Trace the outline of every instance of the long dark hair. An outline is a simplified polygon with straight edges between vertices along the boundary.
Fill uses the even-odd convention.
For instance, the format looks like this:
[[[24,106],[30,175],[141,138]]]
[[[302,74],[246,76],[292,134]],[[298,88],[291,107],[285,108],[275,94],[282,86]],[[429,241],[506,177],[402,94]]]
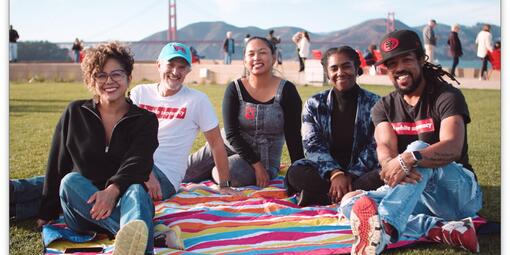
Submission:
[[[426,61],[423,67],[423,74],[426,79],[435,83],[439,83],[443,84],[448,82],[443,79],[443,76],[446,76],[457,83],[459,85],[460,85],[459,81],[451,74],[443,69],[442,69],[441,65],[436,65]]]
[[[270,49],[271,53],[271,55],[275,55],[276,53],[275,46],[271,41],[264,37],[254,36],[252,37],[251,37],[247,40],[246,45],[248,45],[248,43],[254,40],[260,40],[264,42]],[[246,52],[246,46],[243,53],[243,56]]]
[[[423,71],[424,78],[428,79],[428,80],[436,83],[438,82],[443,84],[448,82],[443,79],[443,76],[446,76],[460,85],[460,83],[456,80],[454,76],[448,72],[442,69],[441,65],[436,65],[431,63],[427,61],[429,57],[425,53],[423,48],[419,47],[415,50],[415,52],[417,59],[425,58],[425,63],[422,69]]]

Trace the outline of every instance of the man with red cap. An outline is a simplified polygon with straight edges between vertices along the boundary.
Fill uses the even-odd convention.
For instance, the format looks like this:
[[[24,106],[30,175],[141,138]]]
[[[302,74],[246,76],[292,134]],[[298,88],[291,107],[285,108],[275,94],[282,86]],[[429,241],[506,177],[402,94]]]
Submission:
[[[382,60],[375,64],[384,64],[388,70],[388,75],[396,90],[382,98],[372,109],[372,120],[374,124],[378,159],[382,168],[380,175],[386,185],[374,191],[353,191],[345,196],[341,203],[340,209],[345,216],[349,217],[355,239],[351,254],[380,254],[387,244],[397,242],[402,235],[417,238],[425,236],[432,240],[463,248],[476,253],[479,248],[476,234],[471,217],[475,216],[482,206],[482,193],[473,170],[468,160],[466,127],[470,120],[467,104],[461,91],[445,81],[442,76],[446,75],[456,81],[453,77],[439,67],[425,61],[425,54],[418,35],[409,29],[392,32],[384,36],[380,45]]]

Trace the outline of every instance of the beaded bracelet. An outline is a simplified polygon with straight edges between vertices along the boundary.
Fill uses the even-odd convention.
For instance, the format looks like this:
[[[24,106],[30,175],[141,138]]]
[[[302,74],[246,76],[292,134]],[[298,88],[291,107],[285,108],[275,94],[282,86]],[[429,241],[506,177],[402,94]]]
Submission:
[[[401,154],[400,153],[397,157],[398,160],[400,164],[401,168],[404,172],[406,176],[409,174],[410,170],[406,165],[403,159]]]

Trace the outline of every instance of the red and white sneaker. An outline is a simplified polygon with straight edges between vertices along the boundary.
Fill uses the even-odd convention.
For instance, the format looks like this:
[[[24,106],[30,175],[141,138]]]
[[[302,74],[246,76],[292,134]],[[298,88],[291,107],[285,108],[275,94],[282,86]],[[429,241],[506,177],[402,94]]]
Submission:
[[[459,221],[452,221],[443,223],[439,222],[436,226],[429,230],[427,237],[432,240],[437,242],[459,247],[474,253],[479,253],[479,245],[477,237],[475,228],[473,222],[471,218],[466,218]]]
[[[384,249],[386,244],[386,240],[389,240],[389,236],[384,232],[378,213],[376,204],[372,199],[367,196],[363,196],[354,203],[351,213],[350,223],[355,240],[351,250],[351,255],[363,255],[380,254]]]

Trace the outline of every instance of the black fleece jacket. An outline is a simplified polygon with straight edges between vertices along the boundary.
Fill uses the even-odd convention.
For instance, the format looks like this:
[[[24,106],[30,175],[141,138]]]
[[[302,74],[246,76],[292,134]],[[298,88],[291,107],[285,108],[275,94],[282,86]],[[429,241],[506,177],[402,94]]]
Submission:
[[[59,196],[59,189],[61,180],[67,173],[77,172],[90,180],[99,190],[103,190],[109,185],[113,183],[119,187],[121,196],[131,184],[141,184],[148,179],[153,165],[153,154],[158,146],[157,132],[158,128],[158,120],[154,114],[136,106],[126,99],[130,104],[130,109],[113,129],[109,145],[107,144],[105,132],[100,115],[93,100],[80,100],[71,102],[62,115],[55,130],[49,155],[43,191],[43,197],[38,217],[45,220],[55,219],[61,211]]]

